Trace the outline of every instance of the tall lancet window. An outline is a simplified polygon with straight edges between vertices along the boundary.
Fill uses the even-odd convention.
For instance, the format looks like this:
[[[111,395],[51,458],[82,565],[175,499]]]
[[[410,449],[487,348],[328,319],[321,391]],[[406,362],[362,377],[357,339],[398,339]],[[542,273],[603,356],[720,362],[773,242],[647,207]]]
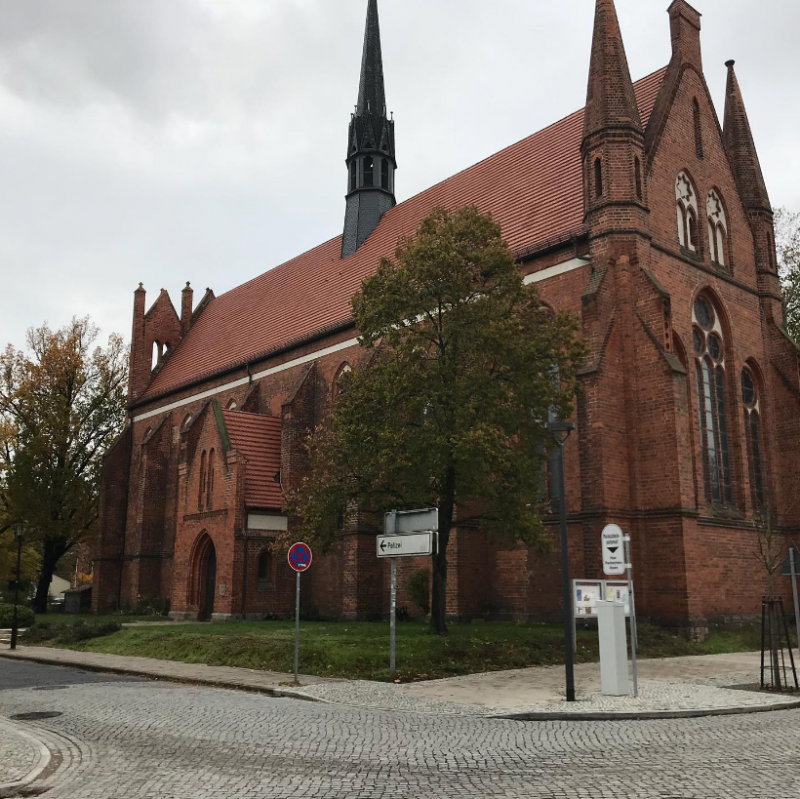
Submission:
[[[681,172],[677,177],[675,190],[676,194],[678,237],[681,247],[693,252],[699,252],[698,227],[699,210],[698,208],[697,193],[691,180],[686,172]]]
[[[727,219],[722,201],[716,190],[712,190],[708,196],[707,205],[709,248],[713,262],[721,266],[727,266],[730,260],[727,253],[728,235]]]
[[[727,425],[726,376],[725,348],[722,325],[709,297],[701,296],[696,301],[693,314],[693,334],[698,402],[698,418],[706,501],[713,505],[732,505],[733,498]]]

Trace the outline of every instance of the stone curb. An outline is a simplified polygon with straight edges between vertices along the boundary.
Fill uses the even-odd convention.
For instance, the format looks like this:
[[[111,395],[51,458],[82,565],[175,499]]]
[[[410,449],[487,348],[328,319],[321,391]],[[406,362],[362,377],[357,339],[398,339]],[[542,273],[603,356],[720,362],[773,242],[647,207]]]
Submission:
[[[31,734],[5,718],[0,717],[0,731],[4,728],[21,737],[31,742],[38,751],[39,755],[39,760],[32,770],[22,779],[8,783],[0,783],[0,798],[14,795],[34,782],[43,774],[50,764],[51,760],[51,753],[48,747],[42,742]]]
[[[0,651],[0,657],[12,661],[25,661],[63,668],[68,668],[95,673],[105,673],[126,676],[142,677],[150,680],[187,685],[193,685],[255,693],[278,698],[289,698],[323,704],[330,704],[328,701],[304,694],[301,689],[297,690],[289,688],[273,688],[224,680],[183,677],[151,671],[145,669],[123,668],[93,664],[64,663],[55,658],[39,655],[19,654],[13,655]]]
[[[738,715],[744,715],[800,709],[800,699],[766,705],[755,705],[726,708],[668,711],[645,711],[593,712],[525,712],[491,715],[486,718],[520,721],[633,721],[686,719]]]

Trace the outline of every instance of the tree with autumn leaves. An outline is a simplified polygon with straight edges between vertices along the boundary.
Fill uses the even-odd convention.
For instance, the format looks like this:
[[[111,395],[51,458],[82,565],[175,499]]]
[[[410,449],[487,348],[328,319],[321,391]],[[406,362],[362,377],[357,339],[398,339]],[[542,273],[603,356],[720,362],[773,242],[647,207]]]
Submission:
[[[785,209],[778,209],[775,214],[776,242],[780,273],[782,281],[787,332],[800,347],[800,214],[791,212]]]
[[[341,521],[354,507],[380,515],[387,510],[439,506],[438,549],[433,556],[432,631],[446,635],[447,552],[452,530],[478,527],[530,545],[545,544],[543,472],[549,438],[546,423],[551,412],[568,419],[577,387],[576,373],[585,353],[574,317],[545,309],[534,286],[526,284],[497,224],[472,206],[454,212],[438,209],[424,220],[415,235],[402,244],[393,260],[383,259],[374,275],[366,279],[351,303],[362,346],[368,351],[365,364],[353,371],[335,402],[330,423],[319,428],[309,440],[311,474],[291,498],[292,509],[302,519],[304,535],[324,549],[341,535]]]
[[[49,586],[60,559],[90,534],[98,518],[100,474],[103,455],[122,430],[125,421],[128,368],[127,348],[120,337],[112,334],[105,348],[95,345],[99,330],[85,317],[54,331],[46,325],[28,332],[26,350],[16,350],[10,345],[0,357],[0,534],[4,534],[18,521],[25,522],[27,546],[34,548],[41,558],[33,609],[46,613]],[[0,547],[9,536],[0,535]]]

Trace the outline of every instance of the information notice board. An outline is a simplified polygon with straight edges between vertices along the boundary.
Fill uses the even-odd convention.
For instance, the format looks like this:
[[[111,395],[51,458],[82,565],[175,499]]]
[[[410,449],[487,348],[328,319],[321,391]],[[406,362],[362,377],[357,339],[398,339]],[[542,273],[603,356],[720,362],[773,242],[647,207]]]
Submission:
[[[628,583],[624,581],[612,580],[573,580],[573,602],[575,618],[585,619],[590,618],[596,618],[596,602],[603,601],[624,602],[626,617],[630,617],[630,608]]]

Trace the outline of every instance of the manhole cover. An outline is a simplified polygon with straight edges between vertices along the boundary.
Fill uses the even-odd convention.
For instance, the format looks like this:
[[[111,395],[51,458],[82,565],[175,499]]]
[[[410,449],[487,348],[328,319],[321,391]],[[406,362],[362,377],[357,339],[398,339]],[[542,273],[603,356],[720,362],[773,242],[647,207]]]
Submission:
[[[62,712],[33,712],[17,714],[11,716],[11,720],[24,721],[35,721],[53,719],[62,716]]]
[[[35,691],[40,692],[51,691],[66,690],[69,686],[43,686],[32,689]]]

